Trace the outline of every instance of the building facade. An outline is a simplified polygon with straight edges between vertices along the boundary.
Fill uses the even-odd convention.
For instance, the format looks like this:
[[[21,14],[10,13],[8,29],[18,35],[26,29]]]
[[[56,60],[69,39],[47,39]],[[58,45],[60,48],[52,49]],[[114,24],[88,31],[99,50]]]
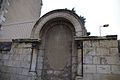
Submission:
[[[40,17],[41,12],[42,2],[41,0],[6,0],[6,2],[3,0],[0,1],[1,5],[1,13],[0,22],[1,26],[0,33],[0,80],[120,80],[120,57],[118,40],[116,35],[100,36],[89,36],[85,27],[82,22],[80,18],[74,11],[65,9],[59,9],[51,11]]]

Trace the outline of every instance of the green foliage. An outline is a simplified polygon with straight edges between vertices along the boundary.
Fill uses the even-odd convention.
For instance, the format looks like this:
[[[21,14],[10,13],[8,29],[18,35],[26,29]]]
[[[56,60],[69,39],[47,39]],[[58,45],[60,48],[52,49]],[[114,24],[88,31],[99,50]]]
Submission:
[[[83,17],[85,16],[80,16],[80,19],[83,25],[85,25],[85,24],[86,20],[85,22],[86,18]]]

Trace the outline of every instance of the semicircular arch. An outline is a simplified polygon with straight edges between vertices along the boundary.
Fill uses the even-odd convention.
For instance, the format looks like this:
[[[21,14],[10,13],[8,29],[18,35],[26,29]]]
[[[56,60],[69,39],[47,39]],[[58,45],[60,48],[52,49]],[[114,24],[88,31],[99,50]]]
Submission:
[[[75,36],[80,37],[81,35],[81,37],[86,35],[87,32],[85,28],[82,24],[78,15],[73,12],[69,10],[63,9],[57,9],[59,10],[54,10],[49,12],[41,17],[36,23],[33,28],[31,34],[31,38],[38,38],[36,39],[40,38],[40,33],[45,24],[50,21],[54,19],[60,18],[64,18],[63,21],[64,19],[70,22],[73,26],[75,30]]]

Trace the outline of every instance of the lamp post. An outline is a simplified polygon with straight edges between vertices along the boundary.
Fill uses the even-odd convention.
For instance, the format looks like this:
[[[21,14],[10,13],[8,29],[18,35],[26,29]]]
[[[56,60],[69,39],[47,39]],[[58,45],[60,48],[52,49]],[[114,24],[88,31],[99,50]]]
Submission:
[[[108,27],[109,25],[110,24],[105,24],[99,27],[100,37],[101,35],[101,27]]]

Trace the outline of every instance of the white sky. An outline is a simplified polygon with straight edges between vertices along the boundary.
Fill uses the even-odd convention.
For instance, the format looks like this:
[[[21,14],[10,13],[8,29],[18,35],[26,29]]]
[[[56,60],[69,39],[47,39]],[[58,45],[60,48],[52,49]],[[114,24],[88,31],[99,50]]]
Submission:
[[[98,36],[100,35],[99,30],[99,26],[106,24],[109,24],[109,27],[102,27],[101,30],[101,34],[102,36],[109,35],[118,35],[118,39],[120,39],[120,29],[119,31],[120,27],[120,0],[43,0],[42,15],[43,15],[48,12],[55,9],[64,9],[66,8],[71,10],[74,7],[76,11],[77,14],[85,17],[86,18],[86,22],[85,26],[88,32],[91,32],[91,36]]]

